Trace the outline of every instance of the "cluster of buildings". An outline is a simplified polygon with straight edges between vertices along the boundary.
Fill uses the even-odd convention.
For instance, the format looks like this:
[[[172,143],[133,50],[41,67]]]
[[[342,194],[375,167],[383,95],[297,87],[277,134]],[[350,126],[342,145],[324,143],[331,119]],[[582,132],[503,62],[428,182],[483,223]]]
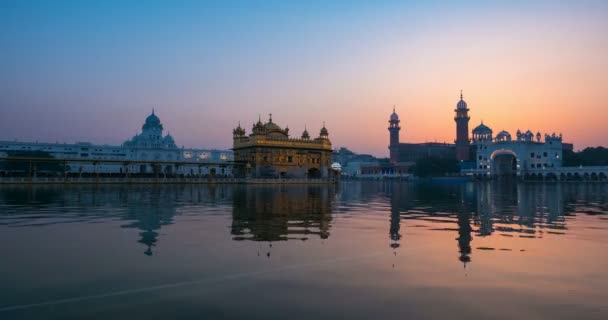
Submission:
[[[120,145],[98,145],[86,142],[80,142],[71,144],[10,141],[0,141],[0,158],[19,158],[25,160],[34,157],[51,157],[65,162],[67,172],[80,173],[125,174],[173,174],[193,176],[215,176],[269,178],[328,178],[331,172],[332,156],[332,147],[327,129],[324,124],[317,137],[311,137],[306,128],[299,137],[290,137],[289,127],[282,128],[272,120],[272,114],[266,123],[259,119],[252,127],[250,135],[239,125],[233,131],[233,150],[198,149],[178,147],[170,133],[164,134],[164,127],[154,110],[145,120],[140,133]]]
[[[145,120],[141,132],[119,146],[99,145],[84,142],[71,144],[5,141],[0,141],[0,157],[12,157],[33,152],[44,152],[55,158],[64,159],[70,172],[125,173],[157,173],[202,176],[217,176],[267,178],[328,178],[337,173],[334,169],[341,166],[343,174],[365,177],[405,177],[410,175],[416,162],[427,159],[453,160],[460,166],[461,174],[480,177],[540,175],[544,178],[550,174],[560,175],[564,178],[577,173],[562,170],[563,150],[574,148],[571,144],[563,143],[561,134],[544,134],[518,130],[514,137],[506,130],[494,135],[492,129],[482,123],[469,132],[470,110],[461,93],[460,99],[456,104],[454,119],[456,126],[455,143],[405,143],[400,141],[401,121],[394,108],[389,117],[389,158],[385,160],[368,155],[358,155],[345,148],[333,151],[328,131],[323,124],[317,136],[312,137],[305,127],[301,134],[292,138],[288,127],[283,128],[273,121],[271,113],[265,123],[260,118],[253,124],[249,133],[239,124],[233,131],[233,150],[215,150],[178,147],[170,134],[164,134],[163,124],[153,111]],[[599,168],[597,172],[585,172],[591,176],[605,174],[606,168]]]
[[[562,142],[562,136],[554,133],[549,134],[533,133],[529,129],[525,132],[518,130],[514,138],[508,131],[502,131],[494,135],[492,129],[482,123],[469,132],[470,110],[464,100],[461,92],[460,99],[456,105],[454,119],[456,126],[456,137],[454,143],[438,143],[434,142],[416,143],[406,143],[400,142],[401,121],[394,108],[388,122],[389,140],[389,158],[387,162],[377,159],[373,162],[361,164],[357,170],[352,170],[351,174],[367,177],[397,177],[410,175],[412,167],[420,160],[433,158],[446,159],[452,159],[458,162],[462,174],[467,175],[491,177],[496,176],[522,176],[543,173],[543,177],[551,172],[557,173],[562,171],[563,150],[572,150],[574,145]]]
[[[98,145],[87,142],[67,143],[53,143],[6,141],[0,141],[0,157],[21,157],[26,158],[33,154],[40,153],[47,154],[55,158],[68,160],[66,171],[71,172],[122,173],[144,174],[153,173],[194,175],[232,175],[232,169],[233,153],[229,150],[198,149],[178,147],[170,134],[163,135],[164,127],[160,120],[154,111],[146,118],[140,133],[127,140],[121,145]]]

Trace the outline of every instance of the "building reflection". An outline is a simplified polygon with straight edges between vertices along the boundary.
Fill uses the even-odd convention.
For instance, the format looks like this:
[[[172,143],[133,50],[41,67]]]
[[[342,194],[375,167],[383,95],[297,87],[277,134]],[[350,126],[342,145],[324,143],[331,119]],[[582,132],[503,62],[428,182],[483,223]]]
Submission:
[[[88,185],[72,186],[50,185],[39,185],[37,186],[3,186],[0,190],[0,199],[2,203],[10,204],[17,213],[24,208],[31,207],[36,211],[43,209],[41,214],[34,214],[21,218],[9,219],[6,225],[17,227],[40,227],[56,224],[79,223],[93,223],[110,220],[127,221],[120,224],[121,228],[139,230],[137,242],[144,246],[143,253],[151,257],[161,238],[161,229],[174,223],[175,218],[179,213],[180,207],[197,205],[214,206],[223,203],[228,206],[231,195],[231,188],[227,186],[206,185],[202,186],[192,185]],[[62,213],[55,216],[45,214],[45,212],[51,212]],[[3,212],[3,220],[12,212]]]
[[[567,230],[566,217],[580,211],[581,207],[573,204],[581,201],[581,195],[594,194],[598,196],[602,189],[601,185],[520,183],[491,181],[480,183],[427,183],[411,184],[396,182],[377,182],[366,186],[356,185],[346,187],[342,193],[361,192],[360,196],[350,194],[350,198],[362,198],[365,194],[386,195],[390,204],[389,231],[389,246],[394,250],[400,247],[405,227],[423,227],[433,231],[452,231],[457,233],[456,239],[458,252],[458,260],[466,266],[472,259],[475,237],[489,237],[496,234],[507,237],[540,238],[548,233],[556,235],[562,234]],[[589,201],[595,200],[597,205],[597,197],[592,197]],[[369,187],[375,188],[375,192],[370,192]],[[494,248],[477,248],[481,250]]]
[[[299,186],[241,186],[234,189],[233,194],[233,204],[231,232],[234,240],[269,241],[267,242],[290,240],[307,240],[312,237],[317,237],[321,239],[327,239],[330,234],[332,206],[335,191],[333,187],[310,185],[303,185]]]
[[[507,183],[496,181],[473,183],[425,183],[369,182],[345,182],[339,187],[320,185],[259,186],[227,185],[151,185],[13,186],[1,186],[0,191],[0,222],[6,227],[33,227],[72,223],[107,223],[137,232],[136,240],[144,255],[152,256],[158,249],[164,233],[173,231],[169,228],[182,215],[200,216],[209,212],[221,212],[232,216],[228,224],[232,240],[269,242],[292,240],[328,239],[333,221],[331,216],[363,210],[362,214],[386,214],[388,228],[383,231],[387,247],[395,253],[403,246],[409,228],[420,228],[435,232],[451,232],[454,236],[454,258],[465,265],[473,261],[474,252],[480,245],[475,246],[475,238],[498,236],[535,239],[551,235],[560,236],[568,231],[567,217],[576,214],[605,214],[608,210],[608,193],[606,184],[582,183]]]

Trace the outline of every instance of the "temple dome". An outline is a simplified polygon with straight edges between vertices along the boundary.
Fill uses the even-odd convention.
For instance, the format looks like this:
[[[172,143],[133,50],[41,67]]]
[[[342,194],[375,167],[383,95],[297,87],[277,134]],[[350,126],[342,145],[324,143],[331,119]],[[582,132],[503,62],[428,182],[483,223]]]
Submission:
[[[276,124],[272,122],[267,122],[265,125],[266,130],[269,131],[282,131],[282,128],[281,128]]]
[[[147,117],[143,126],[142,125],[142,129],[158,129],[162,130],[163,128],[159,118],[155,115],[154,110],[153,110],[151,114]]]

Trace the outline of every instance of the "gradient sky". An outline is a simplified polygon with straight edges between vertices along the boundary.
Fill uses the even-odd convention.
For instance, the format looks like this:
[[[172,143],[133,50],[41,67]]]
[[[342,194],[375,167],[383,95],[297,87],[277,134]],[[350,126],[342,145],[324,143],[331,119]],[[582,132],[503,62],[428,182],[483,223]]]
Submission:
[[[401,142],[454,141],[455,131],[453,113],[461,88],[471,111],[471,129],[482,120],[496,131],[517,129],[563,133],[566,141],[575,143],[575,149],[607,144],[608,58],[608,1],[419,1],[336,1],[329,4],[324,1],[24,1],[0,0],[0,140],[81,141],[118,145],[136,133],[153,107],[178,144],[190,147],[231,148],[231,131],[240,119],[248,133],[260,114],[273,113],[274,122],[288,126],[298,136],[306,124],[315,136],[325,120],[334,147],[346,146],[357,152],[388,156],[388,119],[394,104],[402,121]]]

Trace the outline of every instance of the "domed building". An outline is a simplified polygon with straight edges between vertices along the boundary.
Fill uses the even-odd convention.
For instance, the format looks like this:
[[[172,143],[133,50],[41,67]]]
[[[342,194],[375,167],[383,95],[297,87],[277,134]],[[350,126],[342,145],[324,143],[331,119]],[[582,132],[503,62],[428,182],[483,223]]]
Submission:
[[[332,157],[332,147],[329,138],[329,133],[325,125],[320,129],[318,138],[311,139],[306,127],[300,138],[290,138],[288,127],[283,128],[274,122],[271,113],[267,122],[263,123],[260,118],[252,126],[251,134],[247,135],[244,129],[239,125],[233,131],[233,144],[234,160],[242,165],[243,171],[237,175],[273,178],[279,177],[290,178],[328,178]]]
[[[136,134],[133,138],[124,142],[122,147],[126,148],[130,160],[148,160],[177,162],[174,164],[163,164],[160,169],[164,172],[171,173],[177,172],[188,175],[226,175],[231,173],[231,167],[224,165],[197,165],[196,162],[204,163],[220,163],[232,160],[232,152],[228,151],[184,148],[178,148],[172,134],[163,135],[164,127],[159,118],[152,109],[152,112],[145,120],[140,134]],[[141,165],[135,170],[138,172],[149,172],[159,170],[149,165]]]
[[[232,171],[232,150],[219,150],[184,148],[178,148],[173,136],[169,134],[163,135],[164,126],[153,109],[151,114],[147,116],[141,128],[141,132],[136,134],[121,145],[98,145],[87,142],[65,143],[20,142],[14,141],[0,143],[0,151],[44,151],[56,158],[71,159],[65,163],[69,165],[69,171],[84,173],[88,172],[109,173],[154,173],[196,175],[230,175]],[[73,159],[83,159],[79,162]],[[115,160],[126,160],[121,162]]]
[[[491,129],[482,123],[473,130],[473,140],[476,151],[476,168],[466,172],[480,176],[490,177],[503,176],[523,176],[529,172],[542,171],[548,172],[560,168],[562,163],[562,156],[563,148],[562,137],[555,134],[545,135],[544,142],[539,131],[535,136],[530,129],[523,133],[517,129],[516,140],[513,140],[509,132],[503,130],[493,137]]]
[[[481,141],[484,140],[488,141],[492,141],[492,136],[493,132],[492,129],[485,125],[482,120],[481,124],[476,127],[472,132],[472,138],[473,142]]]

